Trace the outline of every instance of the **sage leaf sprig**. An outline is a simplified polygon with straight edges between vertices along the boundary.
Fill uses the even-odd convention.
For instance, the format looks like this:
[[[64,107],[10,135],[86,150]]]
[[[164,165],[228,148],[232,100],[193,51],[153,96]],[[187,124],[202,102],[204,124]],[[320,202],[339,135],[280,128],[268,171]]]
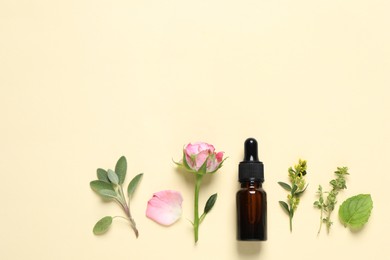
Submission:
[[[282,182],[278,182],[279,185],[287,191],[289,192],[287,199],[287,203],[283,201],[279,201],[279,203],[284,210],[285,210],[289,217],[290,232],[292,232],[292,221],[300,201],[300,197],[306,189],[307,187],[304,176],[308,173],[306,172],[307,168],[307,161],[299,159],[298,164],[294,166],[294,170],[291,166],[288,170],[288,174],[291,184],[292,185]]]
[[[314,202],[314,206],[320,210],[320,224],[318,234],[321,232],[322,224],[326,223],[327,233],[329,233],[332,223],[331,218],[331,214],[334,209],[337,202],[337,196],[340,191],[347,188],[346,183],[346,178],[345,180],[346,175],[349,175],[347,167],[337,167],[337,170],[335,171],[336,179],[334,179],[329,182],[332,188],[329,192],[324,192],[322,187],[320,184],[317,191],[318,200]],[[328,194],[326,198],[324,198],[324,193]],[[324,218],[324,213],[326,215]]]
[[[106,216],[99,220],[95,225],[93,229],[93,234],[98,235],[105,233],[110,227],[112,223],[114,218],[121,218],[126,219],[129,223],[134,232],[136,237],[138,238],[139,234],[136,224],[131,214],[130,209],[130,201],[134,192],[140,181],[143,175],[142,173],[135,176],[130,182],[128,186],[127,191],[128,203],[123,190],[123,184],[125,180],[127,171],[127,162],[126,158],[122,155],[117,162],[115,167],[115,171],[108,169],[107,171],[101,168],[97,169],[97,176],[98,180],[91,181],[90,186],[92,190],[93,190],[104,199],[117,202],[121,207],[125,213],[126,217],[118,216]]]
[[[370,194],[360,194],[349,198],[343,202],[339,208],[339,218],[342,223],[345,227],[348,227],[352,230],[357,230],[363,227],[363,226],[368,220],[370,216],[373,206],[373,202]]]

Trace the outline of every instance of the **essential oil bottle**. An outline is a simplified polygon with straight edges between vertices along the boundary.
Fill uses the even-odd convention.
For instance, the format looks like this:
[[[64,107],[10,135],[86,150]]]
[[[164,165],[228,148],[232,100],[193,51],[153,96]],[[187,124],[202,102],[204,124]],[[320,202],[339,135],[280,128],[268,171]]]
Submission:
[[[244,149],[245,147],[245,153],[244,160],[239,165],[239,181],[241,184],[241,189],[236,193],[237,215],[237,240],[248,241],[267,241],[267,205],[266,192],[262,189],[262,184],[264,181],[264,168],[263,163],[258,160],[258,146],[257,141],[253,138],[248,138],[245,142]]]

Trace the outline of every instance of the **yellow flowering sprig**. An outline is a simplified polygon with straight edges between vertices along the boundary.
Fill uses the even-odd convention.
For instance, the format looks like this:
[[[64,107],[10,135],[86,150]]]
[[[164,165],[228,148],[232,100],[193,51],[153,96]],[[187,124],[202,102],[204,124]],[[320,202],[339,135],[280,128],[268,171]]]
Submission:
[[[283,182],[278,182],[279,185],[290,193],[287,196],[287,203],[283,201],[279,201],[279,203],[284,210],[288,213],[289,217],[290,228],[290,232],[292,232],[292,221],[295,211],[296,211],[300,201],[300,195],[306,190],[307,186],[304,178],[305,174],[306,176],[307,162],[304,160],[299,159],[298,164],[294,166],[294,170],[291,166],[288,170],[288,174],[291,185]]]

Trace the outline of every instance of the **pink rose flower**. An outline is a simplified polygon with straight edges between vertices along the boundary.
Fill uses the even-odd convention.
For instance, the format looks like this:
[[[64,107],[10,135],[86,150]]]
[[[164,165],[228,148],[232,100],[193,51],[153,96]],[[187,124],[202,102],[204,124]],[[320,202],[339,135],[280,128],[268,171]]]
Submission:
[[[183,164],[187,169],[192,171],[199,172],[202,174],[207,173],[214,173],[220,168],[223,161],[223,152],[216,153],[214,146],[207,143],[201,142],[197,142],[195,143],[189,143],[183,150]]]

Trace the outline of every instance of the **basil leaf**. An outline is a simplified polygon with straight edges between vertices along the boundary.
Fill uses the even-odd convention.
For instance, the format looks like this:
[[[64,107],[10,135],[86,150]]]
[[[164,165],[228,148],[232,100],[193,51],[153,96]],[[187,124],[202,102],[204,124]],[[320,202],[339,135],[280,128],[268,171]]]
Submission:
[[[120,157],[116,164],[115,169],[115,171],[119,178],[119,184],[123,184],[126,176],[127,168],[127,161],[125,157],[126,156],[121,156],[123,157]]]
[[[105,233],[109,228],[112,223],[113,218],[110,216],[106,216],[98,221],[95,225],[93,229],[93,233],[96,235],[99,235]]]
[[[373,202],[370,194],[360,194],[347,199],[347,200],[342,203],[339,209],[339,219],[346,228],[347,226],[351,229],[360,229],[368,220],[370,216],[373,206]]]

